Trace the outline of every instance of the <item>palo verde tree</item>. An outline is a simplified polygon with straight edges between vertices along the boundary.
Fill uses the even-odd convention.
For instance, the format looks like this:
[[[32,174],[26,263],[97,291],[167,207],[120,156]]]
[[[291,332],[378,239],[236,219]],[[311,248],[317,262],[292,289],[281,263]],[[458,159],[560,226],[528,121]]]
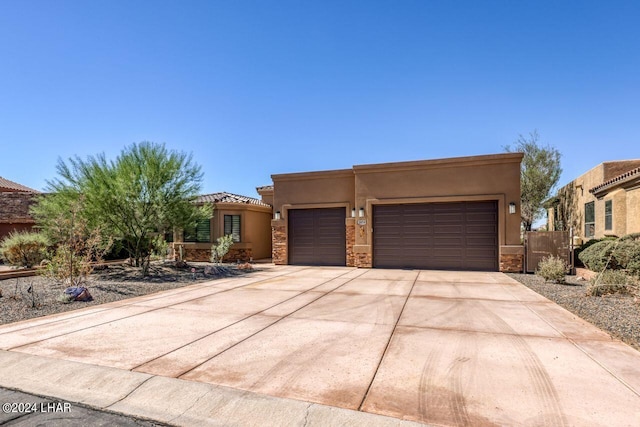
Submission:
[[[521,219],[524,230],[530,231],[533,223],[543,215],[543,202],[550,197],[551,193],[558,181],[562,170],[560,164],[561,153],[551,146],[540,146],[538,133],[534,130],[527,138],[520,135],[513,146],[504,146],[506,152],[523,152],[524,156],[521,165]]]
[[[100,229],[101,233],[112,238],[121,240],[135,265],[143,268],[143,274],[147,274],[155,236],[177,227],[182,228],[193,226],[197,220],[211,216],[211,207],[198,207],[192,203],[200,190],[202,175],[200,166],[194,163],[190,154],[169,150],[164,145],[150,142],[141,142],[125,148],[115,160],[108,161],[104,153],[84,159],[77,157],[69,159],[67,164],[60,159],[57,166],[58,178],[48,183],[48,203],[54,205],[64,205],[71,200],[82,200],[81,214],[87,222],[89,229]],[[47,212],[55,209],[41,209],[37,207],[33,210],[37,220],[45,230],[52,225]]]

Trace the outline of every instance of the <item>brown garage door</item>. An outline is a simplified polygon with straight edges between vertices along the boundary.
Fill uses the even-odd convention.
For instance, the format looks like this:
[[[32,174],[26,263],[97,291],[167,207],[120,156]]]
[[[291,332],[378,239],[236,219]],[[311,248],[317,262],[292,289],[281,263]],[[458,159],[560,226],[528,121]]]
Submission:
[[[373,213],[373,267],[392,268],[449,269],[464,270],[498,271],[497,202],[492,201],[472,202],[386,205],[375,205]]]
[[[345,217],[345,208],[323,208],[319,209],[297,209],[288,211],[288,250],[289,264],[300,265],[335,265],[342,266],[346,265],[346,240]]]

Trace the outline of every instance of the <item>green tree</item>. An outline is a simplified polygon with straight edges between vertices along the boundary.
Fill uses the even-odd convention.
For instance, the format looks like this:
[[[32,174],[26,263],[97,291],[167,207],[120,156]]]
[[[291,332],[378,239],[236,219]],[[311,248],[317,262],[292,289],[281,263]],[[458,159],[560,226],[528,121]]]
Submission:
[[[100,229],[102,234],[122,241],[135,265],[143,268],[143,274],[147,274],[155,236],[177,227],[182,228],[194,225],[197,220],[210,217],[212,209],[208,206],[198,207],[192,203],[199,192],[203,175],[200,166],[194,163],[190,154],[169,150],[162,144],[142,142],[125,148],[115,160],[108,161],[104,153],[84,159],[77,157],[69,159],[67,163],[59,159],[57,167],[58,178],[49,182],[47,191],[51,193],[32,210],[37,221],[47,234],[55,228],[56,218],[52,213],[58,212],[74,200],[82,200],[81,216],[87,221],[88,230]]]
[[[561,153],[551,146],[540,146],[538,133],[534,130],[527,138],[520,135],[513,146],[504,146],[506,152],[523,152],[524,156],[521,167],[521,218],[523,227],[526,231],[530,231],[533,223],[543,215],[543,202],[549,198],[560,177],[562,170],[560,164]]]

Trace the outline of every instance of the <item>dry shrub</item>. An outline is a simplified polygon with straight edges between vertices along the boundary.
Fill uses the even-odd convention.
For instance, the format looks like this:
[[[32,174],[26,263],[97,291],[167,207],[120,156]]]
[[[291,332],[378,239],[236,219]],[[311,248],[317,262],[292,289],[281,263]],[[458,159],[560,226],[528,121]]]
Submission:
[[[565,283],[565,277],[568,267],[564,260],[563,261],[560,257],[550,256],[544,258],[539,264],[536,273],[538,275],[545,279],[545,281],[554,281],[557,283]]]
[[[600,296],[618,294],[626,294],[635,293],[637,290],[637,281],[620,270],[605,270],[604,272],[600,273],[590,280],[591,283],[588,287],[586,292],[587,296]]]

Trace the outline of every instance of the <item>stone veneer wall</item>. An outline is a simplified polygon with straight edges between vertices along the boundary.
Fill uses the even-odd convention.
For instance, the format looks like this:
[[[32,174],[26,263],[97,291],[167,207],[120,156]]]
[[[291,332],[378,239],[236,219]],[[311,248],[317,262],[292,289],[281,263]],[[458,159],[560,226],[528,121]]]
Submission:
[[[501,254],[500,256],[499,271],[507,273],[519,273],[523,272],[524,264],[524,255],[520,254]]]
[[[365,268],[371,268],[372,266],[372,257],[370,253],[356,253],[355,256],[355,265],[356,267]]]
[[[347,223],[346,228],[346,266],[352,267],[356,266],[356,258],[353,247],[355,244],[355,221],[349,221],[352,223]]]
[[[200,262],[211,262],[211,249],[193,248],[185,246],[183,250],[183,256],[185,261]],[[252,256],[252,252],[251,248],[237,249],[232,248],[223,259],[223,262],[249,262]],[[177,244],[173,251],[179,259],[179,250]]]
[[[202,249],[191,248],[185,247],[183,250],[184,261],[203,262],[210,262],[211,252],[210,250]],[[178,249],[175,253],[179,253]]]
[[[227,254],[223,259],[224,262],[248,262],[252,260],[252,248],[236,249],[231,248]]]
[[[282,265],[287,264],[287,242],[286,229],[284,224],[280,225],[272,225],[272,260],[274,264],[278,265]]]
[[[0,222],[22,222],[33,223],[34,221],[29,212],[30,208],[36,201],[35,197],[36,195],[32,193],[16,192],[0,192]]]

